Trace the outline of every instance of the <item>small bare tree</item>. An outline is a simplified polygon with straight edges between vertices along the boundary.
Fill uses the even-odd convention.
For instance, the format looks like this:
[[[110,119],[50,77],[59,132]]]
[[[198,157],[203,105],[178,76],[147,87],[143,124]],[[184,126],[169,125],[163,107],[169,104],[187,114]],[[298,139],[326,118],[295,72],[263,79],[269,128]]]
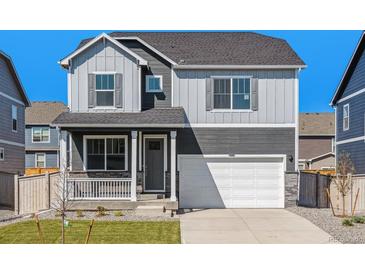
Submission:
[[[54,185],[54,189],[53,196],[54,194],[51,204],[51,208],[55,210],[61,217],[61,243],[64,244],[65,242],[65,230],[64,232],[65,222],[66,212],[72,208],[72,199],[71,201],[72,187],[66,182],[68,181],[69,173],[67,169],[63,170],[65,171],[60,171],[56,182]]]
[[[352,175],[354,172],[354,166],[349,153],[341,153],[338,158],[337,171],[336,177],[332,180],[342,197],[343,206],[342,207],[342,216],[345,217],[346,215],[346,210],[345,201],[346,197],[352,189],[353,183]]]

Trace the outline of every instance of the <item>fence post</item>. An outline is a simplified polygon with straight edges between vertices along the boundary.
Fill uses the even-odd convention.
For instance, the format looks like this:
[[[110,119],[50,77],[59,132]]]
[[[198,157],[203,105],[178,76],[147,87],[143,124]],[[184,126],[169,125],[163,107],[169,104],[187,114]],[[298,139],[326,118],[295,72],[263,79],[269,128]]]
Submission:
[[[18,175],[14,175],[14,211],[17,216],[19,213],[19,184]]]
[[[50,175],[48,171],[45,174],[45,190],[46,200],[45,198],[46,202],[46,208],[49,209],[50,209]]]
[[[320,182],[319,184],[320,180],[320,174],[321,173],[317,172],[315,181],[316,197],[316,208],[319,208],[319,188]]]

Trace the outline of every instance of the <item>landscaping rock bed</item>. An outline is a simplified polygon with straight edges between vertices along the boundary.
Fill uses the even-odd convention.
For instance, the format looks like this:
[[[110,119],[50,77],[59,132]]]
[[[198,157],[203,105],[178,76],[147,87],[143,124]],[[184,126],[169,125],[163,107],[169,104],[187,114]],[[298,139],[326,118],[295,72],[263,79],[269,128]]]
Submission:
[[[333,241],[336,242],[352,244],[365,244],[365,224],[358,224],[356,223],[352,226],[343,226],[342,222],[344,218],[334,217],[332,213],[331,209],[306,208],[307,207],[289,207],[288,210],[296,214],[305,218],[325,231],[333,237]]]
[[[106,211],[105,216],[98,216],[97,211],[82,211],[82,217],[78,216],[77,211],[70,211],[66,213],[66,220],[90,220],[94,219],[96,221],[175,221],[179,218],[176,214],[172,218],[168,213],[154,214],[143,215],[137,214],[135,210],[121,210],[122,216],[116,216],[115,213],[117,211]],[[52,210],[39,214],[39,219],[58,219],[60,218],[53,209]]]

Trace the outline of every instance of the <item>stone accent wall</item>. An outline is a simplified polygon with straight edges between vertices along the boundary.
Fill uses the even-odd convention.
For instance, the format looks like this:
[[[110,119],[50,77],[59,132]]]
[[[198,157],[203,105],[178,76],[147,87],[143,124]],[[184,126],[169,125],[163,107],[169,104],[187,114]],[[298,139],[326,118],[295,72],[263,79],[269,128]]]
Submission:
[[[285,174],[285,207],[295,206],[297,202],[298,196],[298,173],[294,172],[290,172]]]

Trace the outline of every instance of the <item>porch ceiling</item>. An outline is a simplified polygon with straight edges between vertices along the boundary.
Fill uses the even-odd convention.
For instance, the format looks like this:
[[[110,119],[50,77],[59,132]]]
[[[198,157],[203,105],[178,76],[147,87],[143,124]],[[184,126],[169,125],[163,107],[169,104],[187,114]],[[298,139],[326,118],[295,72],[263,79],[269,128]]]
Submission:
[[[183,108],[179,107],[175,107],[173,108],[156,108],[135,113],[127,112],[91,112],[85,113],[65,112],[60,114],[52,123],[54,126],[65,127],[148,127],[172,127],[179,128],[184,127],[187,122],[186,116]]]

